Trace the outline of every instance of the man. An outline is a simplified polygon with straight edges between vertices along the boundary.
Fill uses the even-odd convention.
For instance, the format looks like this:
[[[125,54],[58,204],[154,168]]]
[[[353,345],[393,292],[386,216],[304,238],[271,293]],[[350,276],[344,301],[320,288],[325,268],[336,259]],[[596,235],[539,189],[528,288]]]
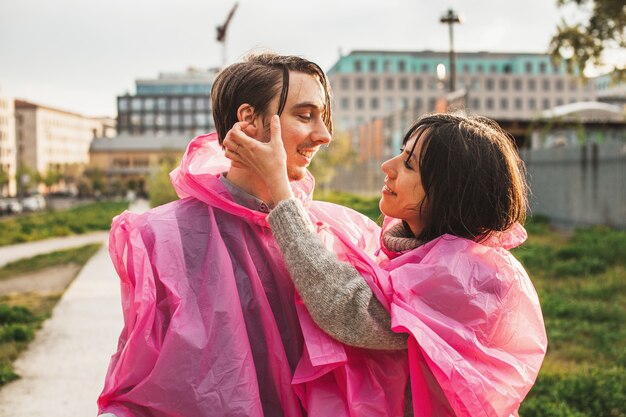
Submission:
[[[394,409],[402,400],[383,392],[394,384],[385,384],[387,362],[375,358],[378,368],[366,366],[374,359],[330,339],[314,323],[298,299],[266,219],[271,203],[267,187],[244,166],[231,166],[219,145],[235,122],[246,122],[245,133],[262,141],[269,138],[269,116],[280,113],[289,174],[296,195],[303,200],[328,247],[341,251],[344,244],[356,244],[372,253],[377,247],[378,228],[371,222],[350,210],[325,203],[310,202],[314,181],[306,169],[320,146],[330,143],[332,130],[329,85],[323,72],[316,64],[298,57],[261,54],[226,68],[217,76],[211,95],[217,134],[200,136],[191,142],[179,168],[172,173],[172,181],[181,199],[138,216],[127,212],[113,220],[110,242],[111,256],[122,282],[122,300],[125,324],[98,403],[100,412],[122,417],[153,416],[245,416],[260,417],[318,415],[323,408],[334,415],[348,415],[348,404],[355,399],[372,410],[369,415],[381,415],[380,407]],[[382,384],[360,389],[361,381],[380,376]],[[299,384],[292,387],[294,373]],[[397,357],[388,366],[397,367]]]

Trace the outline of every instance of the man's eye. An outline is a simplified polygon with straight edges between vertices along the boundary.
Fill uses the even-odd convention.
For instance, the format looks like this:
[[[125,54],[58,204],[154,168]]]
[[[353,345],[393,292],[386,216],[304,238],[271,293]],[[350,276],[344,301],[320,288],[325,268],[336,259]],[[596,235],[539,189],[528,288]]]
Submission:
[[[311,114],[309,113],[305,113],[307,114],[300,114],[299,116],[302,120],[306,120],[307,121],[311,119]]]

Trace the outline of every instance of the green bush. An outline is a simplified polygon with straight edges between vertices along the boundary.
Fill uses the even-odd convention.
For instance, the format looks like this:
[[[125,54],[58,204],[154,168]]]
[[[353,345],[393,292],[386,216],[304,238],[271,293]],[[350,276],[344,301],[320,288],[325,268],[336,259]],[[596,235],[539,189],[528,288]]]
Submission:
[[[626,417],[626,370],[622,367],[614,367],[607,369],[600,369],[594,368],[590,370],[561,375],[541,375],[520,408],[520,417]]]
[[[322,193],[316,193],[313,197],[317,200],[325,201],[351,208],[365,215],[375,221],[379,221],[381,218],[381,213],[379,207],[380,196],[372,197],[366,197],[334,191],[330,192]]]
[[[552,268],[556,277],[563,277],[572,276],[576,277],[599,274],[607,270],[608,266],[606,261],[602,259],[586,257],[575,259],[569,259],[561,261],[555,261]]]
[[[18,323],[31,323],[37,320],[36,319],[32,312],[26,308],[21,306],[16,306],[10,307],[5,304],[0,304],[0,326],[9,324]]]
[[[26,342],[32,340],[34,337],[34,327],[29,325],[17,323],[18,324],[11,324],[3,326],[0,326],[0,343],[8,342],[12,341],[19,342]]]
[[[10,363],[8,362],[0,362],[0,386],[12,381],[18,379],[19,377],[14,371]]]

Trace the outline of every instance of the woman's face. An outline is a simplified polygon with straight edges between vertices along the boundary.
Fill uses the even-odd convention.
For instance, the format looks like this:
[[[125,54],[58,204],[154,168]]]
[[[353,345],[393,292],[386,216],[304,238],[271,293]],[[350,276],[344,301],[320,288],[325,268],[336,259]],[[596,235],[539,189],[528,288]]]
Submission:
[[[382,190],[382,195],[379,205],[381,212],[387,216],[404,220],[416,236],[420,233],[424,226],[423,222],[425,217],[420,211],[425,195],[419,171],[419,160],[423,144],[426,139],[423,134],[409,159],[410,154],[418,134],[414,134],[406,143],[399,155],[383,163],[381,168],[386,175],[385,184]],[[423,204],[424,210],[427,204]]]

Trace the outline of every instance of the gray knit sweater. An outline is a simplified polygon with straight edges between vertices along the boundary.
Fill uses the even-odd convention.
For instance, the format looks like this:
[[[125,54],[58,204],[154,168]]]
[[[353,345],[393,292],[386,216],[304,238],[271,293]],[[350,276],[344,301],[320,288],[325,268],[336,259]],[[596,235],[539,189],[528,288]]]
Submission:
[[[354,267],[338,260],[335,254],[327,250],[312,230],[312,225],[299,200],[290,199],[281,202],[270,212],[268,219],[276,239],[283,253],[286,264],[297,289],[315,322],[325,331],[334,338],[349,345],[365,348],[390,350],[405,349],[407,345],[407,335],[392,332],[390,315],[376,298],[370,288]]]

